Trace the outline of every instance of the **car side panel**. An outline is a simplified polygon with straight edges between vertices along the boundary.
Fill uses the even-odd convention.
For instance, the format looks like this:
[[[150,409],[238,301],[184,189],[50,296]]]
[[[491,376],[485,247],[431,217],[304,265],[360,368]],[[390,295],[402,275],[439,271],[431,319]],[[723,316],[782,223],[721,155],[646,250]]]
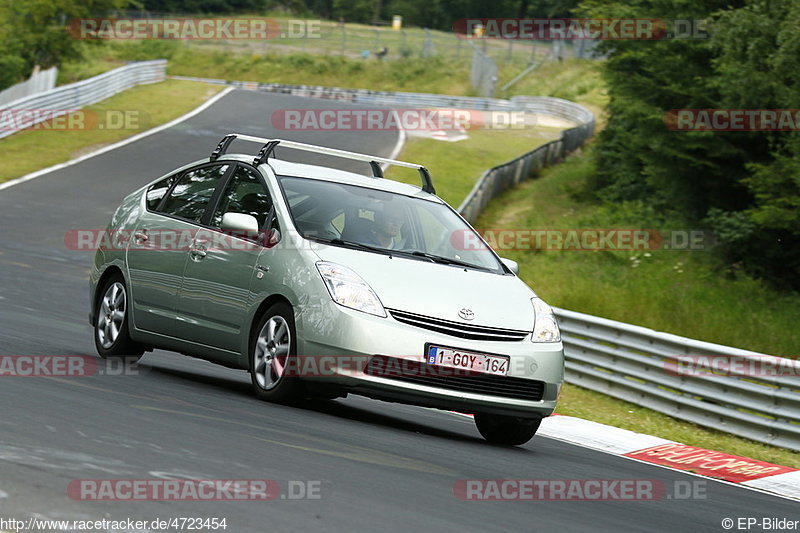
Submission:
[[[130,286],[134,323],[136,329],[169,335],[175,335],[175,316],[177,309],[178,293],[189,252],[190,238],[197,230],[197,226],[191,223],[143,210],[133,234],[126,258],[130,279]],[[146,240],[136,240],[138,234],[146,235]]]

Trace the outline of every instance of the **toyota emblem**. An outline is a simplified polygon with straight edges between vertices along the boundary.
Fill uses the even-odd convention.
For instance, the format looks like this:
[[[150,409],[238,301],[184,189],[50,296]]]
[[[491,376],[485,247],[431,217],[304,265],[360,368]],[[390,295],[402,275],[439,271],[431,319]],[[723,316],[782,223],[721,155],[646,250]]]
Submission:
[[[461,308],[458,312],[459,317],[465,320],[473,320],[474,316],[474,312],[470,309],[466,308]]]

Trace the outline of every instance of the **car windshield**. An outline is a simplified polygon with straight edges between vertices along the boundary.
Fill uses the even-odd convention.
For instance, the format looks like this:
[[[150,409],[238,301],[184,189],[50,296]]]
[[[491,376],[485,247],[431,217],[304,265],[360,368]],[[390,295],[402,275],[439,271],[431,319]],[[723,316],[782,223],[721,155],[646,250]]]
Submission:
[[[381,253],[390,253],[435,262],[504,273],[503,268],[495,255],[463,220],[447,206],[441,203],[390,192],[352,185],[298,177],[278,176],[296,228],[304,238],[322,241],[341,246],[348,246]]]

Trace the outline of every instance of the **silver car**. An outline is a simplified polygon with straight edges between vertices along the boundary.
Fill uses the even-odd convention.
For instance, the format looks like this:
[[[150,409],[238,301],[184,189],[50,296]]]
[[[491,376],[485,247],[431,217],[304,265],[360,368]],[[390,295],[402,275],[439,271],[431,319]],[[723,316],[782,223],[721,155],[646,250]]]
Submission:
[[[497,256],[457,212],[436,196],[428,170],[419,165],[294,142],[231,134],[224,137],[209,158],[187,165],[128,195],[113,216],[97,251],[91,275],[91,321],[98,353],[103,357],[137,357],[154,348],[171,350],[250,372],[255,395],[267,401],[290,402],[313,396],[333,398],[351,394],[473,414],[478,430],[490,442],[517,445],[532,439],[543,417],[553,413],[563,380],[564,356],[558,325],[550,307],[517,277],[517,264]],[[372,177],[319,166],[293,163],[272,157],[277,146],[364,162],[372,167]],[[422,188],[384,178],[381,164],[414,168],[420,173]],[[257,157],[226,153],[235,139],[263,144]]]

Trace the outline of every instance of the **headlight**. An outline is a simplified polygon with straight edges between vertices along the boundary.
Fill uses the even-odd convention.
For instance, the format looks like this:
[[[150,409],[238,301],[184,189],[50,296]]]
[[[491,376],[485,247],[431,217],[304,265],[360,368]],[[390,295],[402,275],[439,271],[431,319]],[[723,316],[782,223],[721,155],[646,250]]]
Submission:
[[[554,314],[551,307],[538,297],[531,299],[534,308],[535,316],[535,321],[532,338],[532,342],[557,342],[561,341],[560,331]]]
[[[349,268],[333,263],[321,261],[315,264],[326,285],[332,299],[340,305],[370,314],[382,317],[386,317],[385,309],[375,293],[361,277]]]

